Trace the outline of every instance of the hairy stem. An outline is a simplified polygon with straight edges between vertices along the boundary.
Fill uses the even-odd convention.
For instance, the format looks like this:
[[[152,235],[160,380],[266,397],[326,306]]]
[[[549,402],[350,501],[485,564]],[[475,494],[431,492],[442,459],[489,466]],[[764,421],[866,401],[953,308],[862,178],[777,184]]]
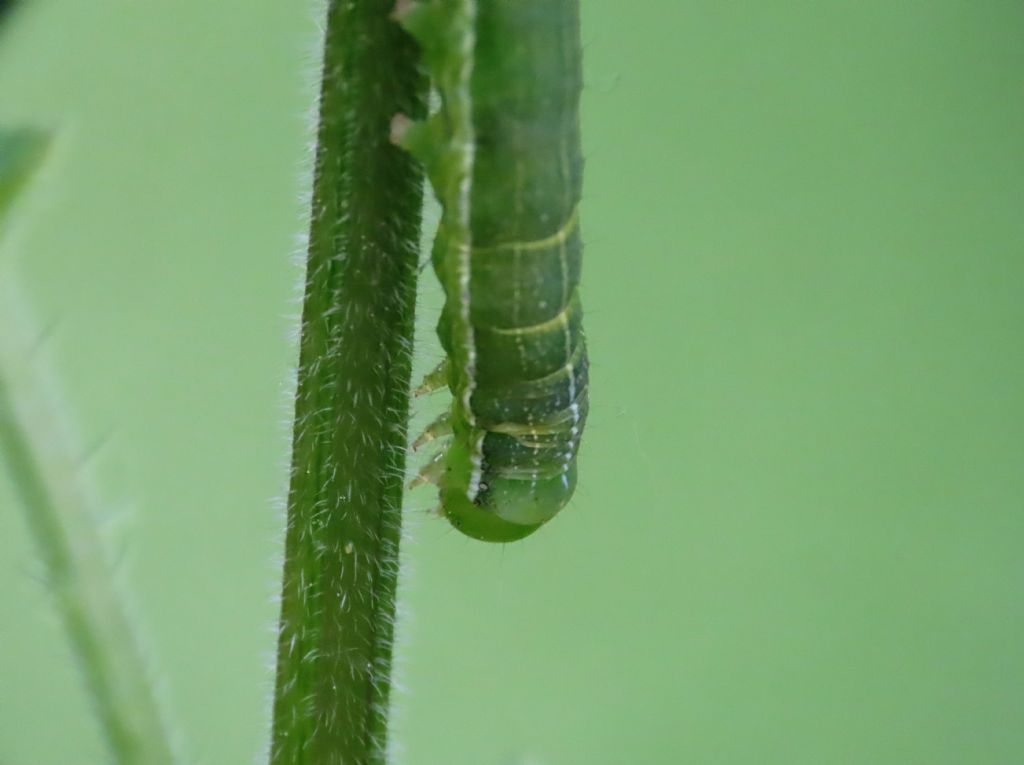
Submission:
[[[57,447],[62,439],[56,424],[46,421],[53,405],[39,401],[39,385],[12,356],[10,329],[14,325],[5,307],[0,316],[0,450],[24,508],[29,526],[47,568],[49,582],[115,761],[123,765],[158,765],[175,761],[149,685],[144,664],[128,620],[112,585],[110,572],[85,499],[78,488],[77,465]]]
[[[28,524],[47,569],[48,578],[65,627],[99,717],[114,761],[122,765],[169,765],[174,762],[170,740],[154,700],[134,633],[116,592],[92,514],[89,499],[81,484],[79,467],[67,452],[67,434],[61,431],[56,402],[45,395],[45,386],[30,361],[31,353],[18,329],[23,325],[9,277],[3,279],[5,290],[0,293],[0,457],[8,468],[16,494],[25,510]],[[6,207],[27,175],[32,158],[39,155],[43,138],[29,131],[0,131],[0,208]]]
[[[389,18],[395,0],[329,0],[302,326],[278,651],[271,759],[272,764],[360,765],[384,762],[408,410],[410,366],[422,191],[421,172],[409,155],[389,143],[389,124],[395,113],[422,115],[425,83],[417,68],[416,44]]]

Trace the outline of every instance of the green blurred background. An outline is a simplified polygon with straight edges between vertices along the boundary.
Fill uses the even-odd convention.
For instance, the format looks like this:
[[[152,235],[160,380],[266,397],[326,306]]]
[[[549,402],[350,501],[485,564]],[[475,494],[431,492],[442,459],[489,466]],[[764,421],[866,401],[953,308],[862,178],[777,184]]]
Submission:
[[[525,542],[499,548],[469,541],[424,513],[434,502],[429,490],[409,497],[395,736],[406,765],[620,765],[624,763],[799,765],[1007,764],[1024,762],[1024,11],[1020,0],[907,0],[612,3],[585,0],[585,296],[593,398],[577,499],[550,527]],[[58,146],[2,251],[3,271],[21,273],[47,335],[46,345],[92,456],[87,464],[107,499],[104,524],[189,751],[201,763],[254,763],[265,747],[282,520],[273,498],[283,494],[299,268],[293,260],[302,225],[320,6],[252,0],[24,0],[0,33],[0,124],[30,123],[59,130]],[[6,765],[97,764],[105,758],[10,487],[0,482],[0,761]],[[416,368],[435,364],[438,291],[426,273]]]

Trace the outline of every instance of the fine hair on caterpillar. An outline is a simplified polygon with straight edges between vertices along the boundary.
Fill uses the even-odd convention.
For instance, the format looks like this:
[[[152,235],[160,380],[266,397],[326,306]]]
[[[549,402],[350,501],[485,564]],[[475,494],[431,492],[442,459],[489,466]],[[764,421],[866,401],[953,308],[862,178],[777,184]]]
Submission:
[[[463,533],[484,541],[505,542],[523,538],[551,519],[571,499],[577,480],[577,453],[588,410],[588,365],[579,291],[582,248],[579,221],[582,169],[579,130],[581,67],[578,0],[401,0],[394,16],[420,44],[423,62],[441,98],[438,107],[421,123],[396,114],[390,137],[423,164],[443,211],[431,259],[446,298],[437,329],[446,357],[416,391],[421,394],[446,386],[452,393],[451,406],[414,441],[414,449],[437,439],[442,446],[412,484],[434,483],[440,488],[441,512]]]

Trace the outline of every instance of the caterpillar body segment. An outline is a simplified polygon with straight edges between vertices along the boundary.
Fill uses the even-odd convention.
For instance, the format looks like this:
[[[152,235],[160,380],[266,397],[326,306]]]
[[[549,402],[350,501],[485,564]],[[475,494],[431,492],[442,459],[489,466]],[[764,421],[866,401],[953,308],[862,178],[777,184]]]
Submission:
[[[454,399],[442,429],[453,435],[442,453],[443,471],[429,471],[440,488],[442,512],[464,534],[487,541],[510,541],[525,537],[552,518],[569,500],[576,486],[576,457],[587,412],[588,371],[579,289],[582,248],[578,215],[582,170],[579,142],[578,106],[581,83],[578,0],[402,0],[395,15],[420,43],[425,64],[440,94],[441,107],[422,123],[396,118],[392,138],[422,161],[443,209],[431,259],[447,298],[437,330],[449,362],[433,375],[445,374]]]

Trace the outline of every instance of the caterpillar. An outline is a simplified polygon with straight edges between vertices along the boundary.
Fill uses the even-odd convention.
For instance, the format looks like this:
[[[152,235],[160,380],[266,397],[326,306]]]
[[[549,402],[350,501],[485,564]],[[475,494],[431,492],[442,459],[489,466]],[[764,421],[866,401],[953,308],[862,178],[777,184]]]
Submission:
[[[413,122],[398,114],[392,124],[392,140],[421,160],[443,211],[431,258],[446,298],[437,333],[448,358],[424,381],[421,392],[448,384],[453,403],[413,445],[444,436],[448,442],[414,482],[436,482],[440,490],[441,511],[459,531],[483,541],[506,542],[524,538],[549,520],[571,499],[577,480],[576,458],[588,408],[588,365],[579,292],[582,247],[579,226],[582,167],[579,130],[579,101],[582,82],[578,0],[400,0],[394,16],[420,44],[424,63],[440,96],[440,105],[425,121]]]

